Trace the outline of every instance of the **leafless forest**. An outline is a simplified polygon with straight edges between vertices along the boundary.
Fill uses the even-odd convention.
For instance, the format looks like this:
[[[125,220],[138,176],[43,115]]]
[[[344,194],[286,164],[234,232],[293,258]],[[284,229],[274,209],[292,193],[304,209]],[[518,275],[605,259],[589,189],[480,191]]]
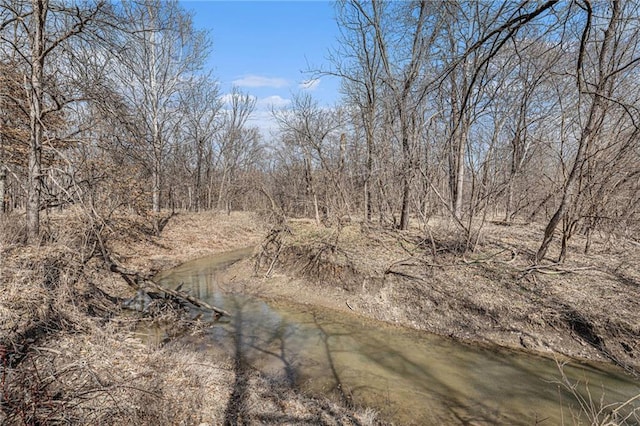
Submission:
[[[273,138],[246,124],[255,106],[254,98],[238,90],[223,98],[214,76],[203,68],[211,47],[208,35],[197,29],[177,2],[134,1],[130,2],[85,1],[3,0],[0,6],[0,196],[3,213],[23,213],[24,239],[34,244],[44,239],[43,214],[76,204],[102,218],[123,210],[161,220],[162,211],[216,209],[269,211],[277,215],[307,217],[329,224],[351,219],[377,221],[406,230],[411,220],[424,221],[435,215],[451,217],[472,247],[476,231],[484,220],[533,221],[547,224],[535,261],[542,261],[554,236],[563,242],[560,260],[566,256],[565,244],[577,233],[640,239],[640,110],[640,5],[637,1],[455,2],[338,2],[335,9],[342,36],[328,52],[333,64],[329,69],[309,69],[310,75],[338,75],[342,81],[343,100],[333,108],[322,107],[309,94],[297,94],[289,108],[272,111],[280,130]]]
[[[254,257],[238,263],[236,291],[260,293],[267,286],[276,298],[292,299],[467,341],[614,363],[638,377],[638,248],[640,244],[640,0],[494,1],[337,1],[334,9],[341,36],[326,50],[329,66],[304,69],[310,79],[331,76],[341,81],[341,101],[326,107],[308,92],[294,93],[291,104],[271,112],[278,129],[271,135],[251,125],[257,98],[237,88],[226,94],[207,64],[215,62],[210,35],[194,26],[193,19],[176,0],[0,0],[0,424],[217,424],[266,419],[332,424],[376,424],[373,411],[354,412],[351,403],[337,407],[247,373],[240,357],[212,361],[183,346],[150,348],[133,335],[136,321],[165,321],[177,335],[208,326],[187,319],[184,301],[198,302],[184,292],[160,287],[152,278],[158,271],[200,256],[255,245]],[[161,307],[134,320],[121,313],[135,292]],[[592,417],[610,419],[608,404]]]

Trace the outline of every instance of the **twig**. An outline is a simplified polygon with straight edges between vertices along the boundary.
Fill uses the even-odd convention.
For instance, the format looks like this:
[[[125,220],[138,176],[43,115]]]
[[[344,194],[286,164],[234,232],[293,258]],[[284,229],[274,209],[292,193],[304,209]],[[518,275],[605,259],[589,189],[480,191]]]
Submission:
[[[463,255],[463,262],[468,265],[473,264],[478,264],[489,263],[492,259],[501,254],[507,251],[511,251],[512,255],[510,260],[502,263],[508,264],[514,262],[517,256],[517,253],[515,249],[511,248],[512,249],[504,249],[498,252],[487,257],[469,260]]]
[[[278,249],[272,260],[268,269],[264,276],[265,278],[269,277],[281,252],[283,245],[281,242],[278,246]]]
[[[542,274],[549,275],[558,275],[572,273],[589,270],[596,269],[592,266],[578,267],[570,269],[564,268],[553,268],[561,263],[555,263],[548,265],[532,265],[526,268],[522,271],[523,276],[528,274],[532,272],[538,272]]]
[[[178,291],[163,287],[153,281],[149,278],[142,277],[137,273],[129,271],[112,258],[102,241],[98,233],[96,233],[103,257],[104,261],[108,264],[110,270],[117,273],[132,287],[137,290],[141,289],[140,281],[145,285],[153,288],[158,291],[172,296],[179,299],[185,300],[197,307],[204,308],[222,315],[231,316],[231,314],[226,311],[211,305],[204,301],[181,291]]]
[[[56,350],[49,348],[46,347],[32,346],[32,349],[42,351],[49,352],[57,355],[61,357],[62,353]]]

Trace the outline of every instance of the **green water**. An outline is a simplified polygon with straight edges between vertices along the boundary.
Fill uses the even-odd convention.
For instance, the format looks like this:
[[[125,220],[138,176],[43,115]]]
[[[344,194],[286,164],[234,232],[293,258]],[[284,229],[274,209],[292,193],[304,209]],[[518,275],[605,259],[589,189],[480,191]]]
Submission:
[[[265,374],[310,391],[373,407],[384,417],[398,424],[481,424],[530,425],[589,424],[587,417],[581,413],[576,397],[559,383],[561,377],[557,363],[553,359],[497,348],[481,348],[425,333],[393,326],[341,312],[299,304],[266,302],[257,298],[226,293],[215,272],[248,254],[250,250],[241,250],[191,262],[157,276],[160,283],[173,287],[181,283],[194,295],[232,313],[233,317],[214,325],[199,343],[202,348],[213,345],[224,348],[232,355],[241,356]],[[596,407],[626,400],[640,393],[639,383],[611,366],[572,362],[562,368],[572,382],[577,383],[576,392]],[[637,425],[640,412],[626,421]],[[640,400],[636,400],[630,407],[640,407]]]

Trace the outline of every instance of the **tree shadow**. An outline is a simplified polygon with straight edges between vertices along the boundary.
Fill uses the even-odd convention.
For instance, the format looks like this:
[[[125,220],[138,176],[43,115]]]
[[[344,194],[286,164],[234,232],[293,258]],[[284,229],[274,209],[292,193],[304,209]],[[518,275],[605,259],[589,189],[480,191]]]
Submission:
[[[570,400],[572,396],[554,382],[554,363],[549,359],[524,355],[511,351],[487,349],[461,344],[438,338],[424,341],[425,351],[435,350],[434,355],[419,353],[422,342],[409,349],[413,333],[396,339],[342,315],[338,312],[309,311],[298,314],[292,320],[282,317],[262,321],[256,311],[263,307],[237,297],[228,308],[235,313],[226,330],[231,338],[230,349],[233,354],[235,378],[233,391],[228,401],[224,424],[272,423],[325,424],[328,418],[332,424],[362,424],[353,413],[365,403],[373,403],[383,416],[407,424],[443,423],[466,424],[550,424],[555,421],[541,407],[559,407]],[[287,401],[292,395],[291,391],[307,387],[310,379],[322,387],[322,394],[333,396],[345,410],[316,399],[321,406],[303,413],[280,409],[256,407],[254,393],[276,402]],[[256,391],[255,385],[256,362],[272,366],[276,364],[283,379],[273,380]],[[314,346],[312,358],[300,348],[304,345]],[[574,369],[573,376],[581,374],[579,369]],[[263,370],[263,377],[274,373]],[[529,405],[526,401],[540,401]]]
[[[245,337],[243,331],[243,308],[236,303],[236,309],[231,320],[234,349],[234,379],[233,390],[230,396],[225,410],[224,423],[225,426],[233,426],[241,424],[245,424],[244,417],[245,417],[247,392],[249,379],[249,368],[243,347]]]
[[[353,407],[344,393],[345,398],[336,406],[320,398],[310,398],[300,389],[301,374],[297,351],[289,346],[296,344],[296,329],[284,319],[270,321],[256,322],[252,311],[261,308],[247,299],[229,297],[229,307],[234,315],[226,325],[227,337],[231,340],[230,348],[232,353],[235,378],[232,391],[226,405],[224,421],[224,425],[235,425],[260,423],[327,424],[347,424],[360,426],[361,422],[351,413]],[[308,412],[290,412],[281,401],[286,401],[294,395],[301,395]],[[248,400],[256,393],[260,393],[280,405],[279,409],[257,407],[253,400]],[[269,359],[278,365],[278,373],[260,371],[254,364],[258,363],[269,364]],[[334,374],[340,384],[340,377],[334,365]],[[255,379],[257,374],[266,380],[260,381]],[[263,388],[256,389],[257,380]],[[327,351],[327,357],[331,360],[331,352]],[[332,337],[326,332],[327,339]]]

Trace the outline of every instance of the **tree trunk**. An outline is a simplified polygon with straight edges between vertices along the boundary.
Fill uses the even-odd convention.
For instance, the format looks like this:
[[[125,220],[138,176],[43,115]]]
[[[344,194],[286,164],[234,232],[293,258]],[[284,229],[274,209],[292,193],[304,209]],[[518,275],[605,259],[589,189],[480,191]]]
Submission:
[[[592,106],[587,125],[580,139],[577,153],[570,174],[564,187],[562,198],[560,204],[545,229],[543,240],[536,254],[535,260],[536,264],[544,258],[553,239],[554,234],[557,227],[560,222],[564,217],[570,206],[573,196],[574,186],[577,178],[581,171],[583,163],[584,152],[586,145],[586,140],[590,135],[593,129],[591,128],[593,121],[594,109]],[[595,102],[599,102],[596,98]]]
[[[461,221],[462,215],[463,194],[464,180],[464,160],[466,140],[466,131],[462,131],[458,143],[456,163],[457,168],[455,178],[455,187],[456,189],[453,209],[455,218]]]
[[[504,221],[507,222],[511,222],[511,213],[513,209],[514,184],[514,179],[512,175],[509,179],[507,187],[507,196],[506,201]]]
[[[5,200],[6,194],[6,168],[4,164],[0,163],[0,214],[6,212],[6,205]]]
[[[223,197],[225,189],[226,189],[225,184],[227,179],[228,167],[224,165],[223,174],[220,185],[217,200],[217,209],[222,211],[223,207]]]
[[[6,190],[7,170],[3,160],[4,160],[5,156],[4,146],[4,137],[0,133],[0,214],[5,213],[7,209],[5,201],[6,195]]]
[[[160,160],[156,158],[154,162],[152,177],[152,208],[154,213],[159,213],[161,208],[161,167]]]
[[[312,202],[313,204],[315,220],[317,225],[320,225],[321,221],[320,216],[320,212],[317,193],[312,174],[311,159],[308,153],[304,160],[305,170],[305,179],[307,196],[311,197]]]
[[[36,242],[39,236],[41,188],[42,183],[41,162],[42,142],[43,138],[42,115],[43,90],[42,85],[44,72],[45,32],[45,26],[48,9],[48,0],[32,0],[33,14],[33,36],[31,52],[30,100],[30,144],[28,168],[28,183],[26,211],[26,224],[27,242],[32,243]]]
[[[373,173],[373,154],[374,144],[373,124],[374,118],[371,112],[368,125],[367,123],[366,134],[367,153],[366,162],[366,172],[364,186],[364,217],[365,221],[371,220],[372,204],[372,200],[371,181]]]
[[[409,206],[410,190],[410,186],[409,177],[405,174],[402,178],[403,193],[402,200],[402,206],[400,220],[399,229],[404,230],[408,229],[409,223]]]
[[[204,153],[203,152],[203,143],[199,139],[198,143],[196,164],[195,179],[194,197],[195,201],[195,211],[199,212],[202,208],[202,166]]]
[[[592,102],[589,110],[589,114],[578,143],[578,148],[572,168],[565,184],[560,204],[545,229],[543,240],[535,257],[536,264],[545,257],[559,222],[564,218],[571,205],[578,194],[574,194],[576,182],[581,174],[586,155],[585,153],[587,146],[591,144],[600,126],[604,112],[603,95],[605,91],[606,79],[610,77],[609,71],[604,68],[608,65],[608,57],[614,35],[615,26],[619,18],[619,1],[613,1],[612,15],[608,27],[605,32],[599,56],[599,80],[594,92],[591,96]],[[590,31],[592,11],[588,2],[587,7],[587,20],[583,33],[580,49],[578,64],[582,63],[585,53],[588,32]],[[582,70],[578,69],[578,90],[583,91],[583,83],[581,77]]]
[[[409,223],[410,192],[411,176],[412,169],[411,152],[409,137],[409,131],[403,117],[401,117],[402,127],[402,142],[403,160],[402,183],[402,198],[401,213],[399,227],[400,230],[404,230],[408,229]]]

